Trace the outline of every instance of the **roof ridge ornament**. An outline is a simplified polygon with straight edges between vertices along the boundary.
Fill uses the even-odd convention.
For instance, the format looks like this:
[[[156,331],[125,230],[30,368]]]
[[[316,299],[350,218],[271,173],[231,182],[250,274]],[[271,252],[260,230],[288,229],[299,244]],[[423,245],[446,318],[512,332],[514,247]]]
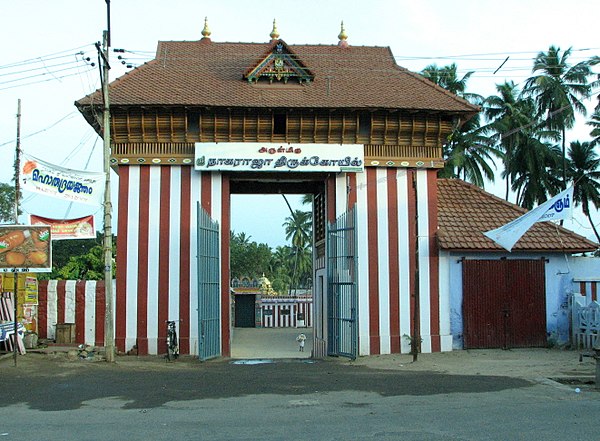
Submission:
[[[275,40],[279,39],[280,35],[277,29],[276,22],[275,18],[273,21],[273,28],[270,34],[271,39],[272,41]]]
[[[339,39],[338,46],[343,47],[348,47],[348,44],[347,40],[348,36],[346,33],[344,26],[344,22],[342,20],[341,22],[341,30],[338,36]]]
[[[208,21],[206,16],[204,22],[204,27],[201,33],[203,37],[203,39],[210,39],[211,31],[208,25]]]
[[[244,78],[251,83],[256,83],[261,79],[266,80],[270,83],[276,81],[286,83],[291,79],[295,79],[301,84],[307,84],[313,81],[314,75],[308,68],[299,58],[287,45],[283,40],[272,40],[266,53],[250,68],[244,73]]]

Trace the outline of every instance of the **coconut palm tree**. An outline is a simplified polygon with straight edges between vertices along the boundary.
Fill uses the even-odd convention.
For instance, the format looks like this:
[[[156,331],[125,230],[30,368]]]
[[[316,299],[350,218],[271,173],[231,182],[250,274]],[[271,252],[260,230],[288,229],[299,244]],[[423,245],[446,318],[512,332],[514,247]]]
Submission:
[[[492,139],[488,135],[490,129],[486,126],[481,126],[479,116],[475,116],[454,129],[443,149],[443,155],[445,162],[445,168],[439,173],[439,177],[452,178],[461,178],[483,188],[486,180],[494,181],[495,175],[490,162],[495,166],[493,157],[501,157],[501,152],[495,147]],[[474,71],[469,72],[459,79],[456,64],[452,63],[450,66],[439,67],[435,64],[430,65],[421,71],[422,75],[434,83],[478,106],[483,102],[483,98],[479,95],[466,92],[467,82]]]
[[[503,152],[504,170],[501,177],[506,180],[505,199],[509,199],[509,192],[516,165],[514,164],[516,151],[521,143],[523,143],[527,133],[531,131],[531,126],[535,127],[538,123],[535,117],[535,107],[532,100],[520,96],[520,91],[513,81],[508,81],[504,83],[495,85],[498,95],[489,96],[484,100],[483,112],[494,133],[493,137]]]
[[[545,134],[534,131],[523,139],[514,155],[514,166],[512,178],[512,190],[517,193],[517,204],[525,208],[530,209],[546,201],[548,197],[559,193],[562,183],[556,172],[560,168],[560,147],[542,140],[548,138]]]
[[[589,98],[592,90],[588,79],[593,73],[591,69],[592,61],[588,60],[580,62],[574,65],[569,64],[569,58],[571,54],[571,48],[561,52],[560,48],[551,45],[547,52],[539,52],[534,60],[532,71],[534,75],[526,80],[523,92],[525,96],[529,96],[534,99],[539,116],[545,119],[547,128],[561,131],[562,145],[562,168],[563,188],[566,188],[566,130],[574,126],[576,113],[586,116],[586,107],[582,101]]]
[[[291,215],[284,220],[283,226],[285,230],[286,239],[291,241],[292,246],[302,247],[311,243],[312,239],[311,235],[312,227],[312,212],[299,210],[294,210]]]
[[[456,64],[453,63],[447,66],[439,67],[435,64],[428,65],[421,71],[421,75],[434,83],[455,94],[464,98],[468,98],[470,95],[466,93],[466,85],[468,80],[474,72],[474,71],[467,72],[462,78],[458,79],[458,69]]]
[[[570,143],[570,147],[568,151],[568,156],[570,160],[569,175],[570,180],[574,183],[574,192],[573,196],[575,205],[581,205],[584,214],[590,223],[599,244],[600,242],[600,236],[592,220],[590,212],[590,202],[596,209],[600,208],[600,157],[594,150],[594,145],[590,142],[583,142],[575,141]]]
[[[600,144],[600,103],[599,105],[591,116],[589,121],[585,124],[592,126],[592,130],[590,131],[590,135],[592,138],[591,142],[593,146]]]
[[[490,126],[480,126],[478,114],[460,126],[455,128],[444,146],[443,154],[445,161],[444,169],[439,173],[439,177],[452,178],[461,178],[483,188],[485,184],[485,178],[493,183],[495,176],[494,171],[490,163],[495,166],[494,157],[502,158],[502,152],[495,146],[495,142],[488,134],[490,130]]]

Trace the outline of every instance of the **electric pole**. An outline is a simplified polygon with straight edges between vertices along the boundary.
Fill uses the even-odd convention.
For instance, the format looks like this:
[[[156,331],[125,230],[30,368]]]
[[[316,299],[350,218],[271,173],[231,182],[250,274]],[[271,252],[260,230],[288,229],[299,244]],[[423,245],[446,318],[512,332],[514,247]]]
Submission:
[[[20,187],[19,177],[20,171],[20,154],[21,112],[21,99],[18,99],[17,118],[16,146],[15,172],[14,176],[15,182],[15,191],[14,222],[15,225],[19,223],[18,220],[19,211]]]
[[[104,252],[105,274],[104,280],[105,284],[105,354],[107,362],[115,362],[113,303],[112,274],[112,210],[110,180],[110,156],[111,152],[110,139],[110,108],[108,88],[110,64],[109,63],[109,30],[103,32],[103,44],[101,50],[98,42],[96,47],[102,60],[101,74],[103,102],[104,106],[103,111],[103,150],[105,181],[104,204]]]

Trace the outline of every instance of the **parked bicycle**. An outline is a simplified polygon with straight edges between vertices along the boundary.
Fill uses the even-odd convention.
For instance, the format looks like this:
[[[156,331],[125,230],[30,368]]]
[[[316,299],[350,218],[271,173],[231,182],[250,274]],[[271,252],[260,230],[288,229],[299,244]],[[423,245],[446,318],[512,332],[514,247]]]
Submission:
[[[176,321],[166,321],[167,325],[167,356],[166,354],[167,361],[171,361],[178,358],[179,354],[179,350],[177,333],[176,326]]]

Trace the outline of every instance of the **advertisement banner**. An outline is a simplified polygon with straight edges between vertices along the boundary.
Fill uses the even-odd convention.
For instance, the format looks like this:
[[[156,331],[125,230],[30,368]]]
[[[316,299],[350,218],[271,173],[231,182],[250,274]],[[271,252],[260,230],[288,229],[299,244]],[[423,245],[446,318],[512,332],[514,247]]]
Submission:
[[[103,196],[105,176],[103,172],[92,172],[73,170],[54,165],[22,152],[21,157],[21,164],[19,177],[22,189],[69,201],[93,205],[101,205]]]
[[[50,225],[52,240],[73,239],[96,239],[96,234],[94,226],[94,219],[92,215],[74,219],[62,220],[47,218],[35,215],[30,215],[30,225]]]
[[[51,261],[51,231],[49,226],[0,225],[0,271],[6,272],[11,271],[46,272],[51,272],[52,268]]]
[[[274,143],[195,143],[195,169],[201,171],[239,171],[298,172],[364,172],[364,150],[363,145],[351,144],[338,145],[326,144],[298,144],[294,145]]]

